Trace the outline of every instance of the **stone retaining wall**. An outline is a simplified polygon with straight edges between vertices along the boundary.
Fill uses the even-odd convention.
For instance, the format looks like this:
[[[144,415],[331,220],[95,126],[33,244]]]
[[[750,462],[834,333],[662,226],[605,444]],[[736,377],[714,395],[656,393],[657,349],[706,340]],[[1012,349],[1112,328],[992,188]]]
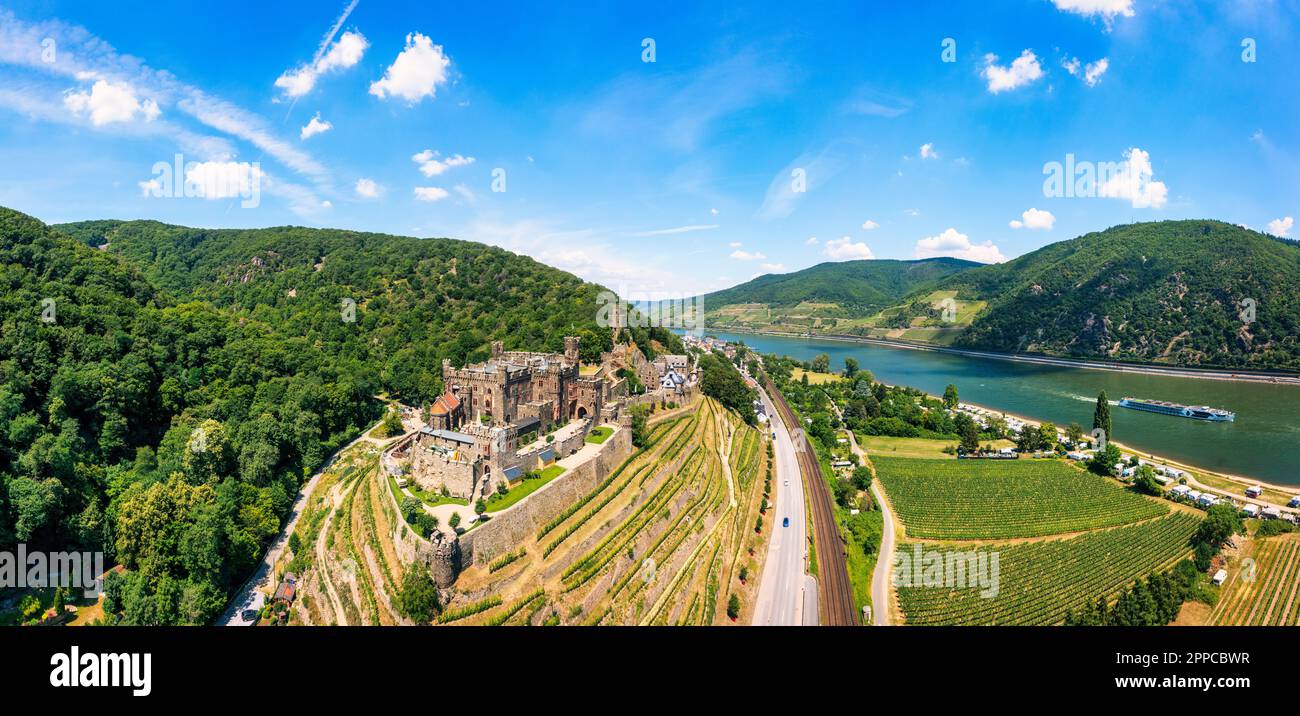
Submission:
[[[468,531],[459,538],[461,559],[465,565],[485,564],[516,549],[519,544],[566,509],[578,501],[602,482],[629,457],[632,451],[630,427],[622,427],[609,438],[598,455],[559,476],[515,506]]]

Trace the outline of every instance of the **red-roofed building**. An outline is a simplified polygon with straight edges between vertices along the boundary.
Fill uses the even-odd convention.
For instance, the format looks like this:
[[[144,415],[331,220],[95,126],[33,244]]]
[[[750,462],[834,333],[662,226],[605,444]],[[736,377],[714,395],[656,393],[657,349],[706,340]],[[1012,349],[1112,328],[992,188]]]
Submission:
[[[453,392],[449,390],[444,394],[438,397],[430,407],[430,425],[433,429],[454,430],[458,429],[464,422],[464,414],[463,401]]]

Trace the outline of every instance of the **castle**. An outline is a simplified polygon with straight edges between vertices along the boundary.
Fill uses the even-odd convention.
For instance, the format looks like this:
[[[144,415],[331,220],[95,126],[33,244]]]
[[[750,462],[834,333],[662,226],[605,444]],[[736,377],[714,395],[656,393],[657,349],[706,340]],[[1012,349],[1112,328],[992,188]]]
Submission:
[[[579,338],[566,336],[564,353],[506,352],[500,340],[492,343],[490,360],[456,369],[445,358],[441,367],[445,391],[428,409],[427,424],[393,455],[411,462],[411,476],[422,489],[441,491],[472,502],[489,496],[502,485],[510,486],[521,480],[527,471],[541,469],[581,447],[590,428],[598,422],[615,422],[619,406],[610,400],[612,383],[601,377],[585,378],[580,375]]]

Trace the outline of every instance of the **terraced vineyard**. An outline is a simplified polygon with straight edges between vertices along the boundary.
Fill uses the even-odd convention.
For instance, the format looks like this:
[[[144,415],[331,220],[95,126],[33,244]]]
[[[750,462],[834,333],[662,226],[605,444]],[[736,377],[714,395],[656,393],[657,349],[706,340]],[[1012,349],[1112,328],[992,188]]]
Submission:
[[[908,624],[923,625],[1054,625],[1063,622],[1067,610],[1077,610],[1101,598],[1114,599],[1122,589],[1152,572],[1167,568],[1190,553],[1189,539],[1202,519],[1196,515],[1181,511],[1172,515],[1134,525],[1096,531],[1075,537],[1002,546],[979,546],[990,561],[995,552],[998,556],[998,581],[996,594],[981,596],[985,584],[970,584],[966,587],[910,584],[897,585],[899,603]],[[947,554],[964,546],[923,544],[924,550]],[[913,555],[913,542],[900,547],[900,555]],[[905,575],[895,570],[896,583]]]
[[[878,475],[910,538],[952,540],[975,539],[988,540],[1048,536],[1123,525],[1168,514],[1169,508],[1160,502],[1127,491],[1096,476],[1054,460],[981,461],[969,460],[937,460],[871,455]]]
[[[748,605],[748,591],[756,588],[757,563],[751,553],[764,537],[754,530],[767,463],[765,445],[760,433],[710,399],[700,399],[691,408],[651,422],[649,441],[603,481],[550,522],[540,526],[535,537],[520,545],[521,556],[492,570],[469,569],[455,587],[477,595],[500,594],[504,601],[457,622],[469,624],[712,624],[726,621],[726,602],[731,592],[739,593]],[[739,580],[742,570],[749,576],[747,585]]]
[[[1240,565],[1233,572],[1209,621],[1211,625],[1227,626],[1240,625],[1262,626],[1275,625],[1297,625],[1300,621],[1300,543],[1293,535],[1261,539],[1256,547],[1253,566]]]

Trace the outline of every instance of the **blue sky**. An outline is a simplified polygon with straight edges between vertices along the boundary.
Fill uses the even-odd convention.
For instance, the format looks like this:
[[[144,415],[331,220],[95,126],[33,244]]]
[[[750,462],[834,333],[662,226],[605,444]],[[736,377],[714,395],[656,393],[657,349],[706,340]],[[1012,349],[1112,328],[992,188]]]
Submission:
[[[49,1],[0,4],[0,203],[52,222],[97,218],[145,218],[204,227],[318,226],[469,239],[503,246],[627,293],[694,294],[829,260],[953,255],[993,262],[1114,224],[1171,218],[1217,218],[1282,235],[1300,235],[1291,218],[1300,213],[1300,82],[1300,3],[1284,1],[1013,0],[994,2],[794,4],[600,3],[268,3],[95,3]],[[1045,168],[1071,154],[1077,163],[1112,163],[1113,178],[1073,197],[1045,195]],[[245,180],[199,197],[167,197],[175,182],[156,168],[179,155],[189,178],[234,177]]]

